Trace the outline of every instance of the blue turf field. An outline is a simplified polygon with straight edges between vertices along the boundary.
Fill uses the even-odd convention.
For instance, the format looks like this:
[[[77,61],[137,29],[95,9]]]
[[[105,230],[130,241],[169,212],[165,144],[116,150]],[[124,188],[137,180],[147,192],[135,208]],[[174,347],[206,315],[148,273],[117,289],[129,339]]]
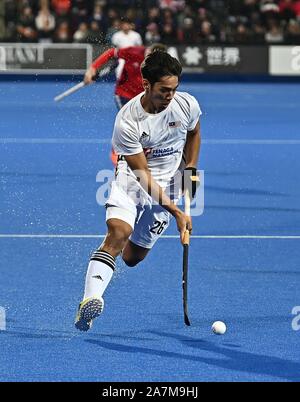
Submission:
[[[77,333],[73,326],[75,311],[82,295],[84,279],[89,255],[102,240],[96,236],[105,234],[104,210],[96,204],[96,193],[100,183],[95,182],[98,171],[111,166],[108,155],[110,148],[109,141],[116,111],[112,98],[113,84],[103,83],[87,88],[58,104],[52,102],[53,97],[69,87],[70,83],[6,83],[0,82],[0,305],[6,309],[7,330],[0,332],[0,381],[216,381],[300,381],[300,332],[292,329],[292,308],[300,304],[299,280],[300,272],[300,187],[300,84],[238,84],[228,83],[182,84],[180,89],[188,91],[198,98],[203,110],[202,125],[203,141],[200,167],[205,170],[205,211],[203,216],[195,218],[190,260],[189,307],[192,326],[188,328],[183,325],[181,293],[181,246],[175,237],[161,239],[144,263],[134,269],[127,268],[120,261],[114,280],[105,295],[106,306],[103,314],[88,334]],[[220,338],[210,332],[212,322],[219,319],[226,321],[228,333]],[[174,222],[166,234],[176,235]]]

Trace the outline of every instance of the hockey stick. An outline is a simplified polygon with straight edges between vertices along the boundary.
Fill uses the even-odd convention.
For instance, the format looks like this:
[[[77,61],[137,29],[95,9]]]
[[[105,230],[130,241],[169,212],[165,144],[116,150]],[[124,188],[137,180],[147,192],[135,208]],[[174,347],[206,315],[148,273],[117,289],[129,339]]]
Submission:
[[[56,102],[60,101],[66,97],[81,89],[82,88],[87,85],[89,85],[82,81],[81,82],[55,97],[54,100]],[[106,67],[101,70],[101,71],[96,73],[93,79],[93,81],[95,81],[100,77],[102,77],[106,75],[110,72],[110,67]]]
[[[187,292],[188,288],[188,261],[189,253],[190,233],[187,229],[184,235],[183,248],[183,273],[182,277],[183,299],[184,321],[187,326],[191,326],[190,321],[188,315]],[[190,217],[190,205],[191,203],[189,191],[187,191],[186,190],[184,200],[185,198],[185,214]]]
[[[72,94],[82,88],[86,85],[83,80],[80,83],[70,88],[64,92],[60,94],[54,98],[54,101],[57,102]]]

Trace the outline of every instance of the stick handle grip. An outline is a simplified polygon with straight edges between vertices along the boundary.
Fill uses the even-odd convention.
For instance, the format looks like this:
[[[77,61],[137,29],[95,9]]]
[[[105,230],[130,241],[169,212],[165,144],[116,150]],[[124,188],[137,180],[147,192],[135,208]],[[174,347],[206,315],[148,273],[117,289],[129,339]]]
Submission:
[[[190,241],[190,233],[187,229],[184,234],[183,243],[183,245],[189,245]]]
[[[190,216],[190,209],[191,199],[190,194],[188,190],[186,190],[184,196],[184,201],[185,205],[184,206],[185,214],[188,216]],[[190,241],[190,232],[187,230],[186,230],[184,235],[183,242],[184,245],[189,245]]]

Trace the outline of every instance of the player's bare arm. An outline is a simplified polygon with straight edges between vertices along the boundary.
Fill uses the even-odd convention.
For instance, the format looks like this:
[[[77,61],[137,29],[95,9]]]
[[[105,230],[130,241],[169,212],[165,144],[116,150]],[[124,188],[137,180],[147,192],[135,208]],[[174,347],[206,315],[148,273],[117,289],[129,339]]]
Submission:
[[[97,76],[97,72],[101,66],[102,67],[105,64],[111,59],[115,57],[115,50],[114,48],[110,48],[98,57],[91,65],[87,70],[84,77],[84,82],[86,85],[90,84],[94,82]]]
[[[194,129],[187,132],[187,138],[184,150],[186,166],[183,175],[183,179],[182,186],[184,194],[187,190],[191,198],[195,197],[200,181],[197,171],[197,167],[199,156],[201,142],[200,125],[199,120]]]
[[[131,169],[133,171],[138,173],[139,182],[145,191],[152,196],[152,198],[162,206],[170,213],[175,217],[177,223],[178,231],[180,232],[181,240],[183,243],[184,234],[187,228],[190,232],[192,230],[192,226],[190,217],[186,216],[171,200],[153,178],[149,169],[148,168],[147,161],[143,152],[135,155],[125,156],[126,161]]]
[[[186,167],[197,167],[197,165],[199,157],[201,142],[200,126],[200,122],[199,121],[194,129],[195,130],[189,131],[187,133],[187,138],[185,147],[185,151]]]

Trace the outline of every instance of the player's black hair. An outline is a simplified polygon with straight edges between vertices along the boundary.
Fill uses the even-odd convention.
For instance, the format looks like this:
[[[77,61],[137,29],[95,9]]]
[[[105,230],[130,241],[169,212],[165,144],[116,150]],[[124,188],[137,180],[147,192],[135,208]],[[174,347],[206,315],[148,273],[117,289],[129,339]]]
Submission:
[[[157,82],[164,76],[176,76],[179,78],[182,72],[182,67],[178,60],[167,53],[163,51],[157,50],[147,56],[141,65],[141,69],[142,77],[150,82],[151,85],[153,85]]]
[[[155,51],[158,51],[167,52],[167,46],[161,43],[156,43],[152,44],[149,48],[150,52],[151,53]]]

